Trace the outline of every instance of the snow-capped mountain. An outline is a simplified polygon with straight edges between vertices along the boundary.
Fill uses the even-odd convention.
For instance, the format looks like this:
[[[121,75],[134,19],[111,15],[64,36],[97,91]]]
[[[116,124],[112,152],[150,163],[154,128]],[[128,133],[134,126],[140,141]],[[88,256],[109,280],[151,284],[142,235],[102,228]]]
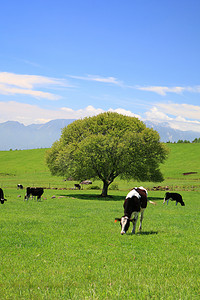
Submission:
[[[62,129],[69,124],[75,120],[73,119],[56,119],[58,120],[53,120],[44,124],[33,124],[26,126],[18,122],[12,121],[8,121],[0,124],[0,150],[14,150],[16,149],[21,150],[26,149],[47,148],[51,147],[54,142],[59,139],[61,135]],[[163,142],[176,142],[179,140],[186,140],[192,142],[196,138],[200,138],[200,132],[186,131],[176,130],[169,127],[168,124],[162,123],[157,124],[147,121],[145,123],[147,127],[152,128],[158,132],[160,136],[160,140]]]

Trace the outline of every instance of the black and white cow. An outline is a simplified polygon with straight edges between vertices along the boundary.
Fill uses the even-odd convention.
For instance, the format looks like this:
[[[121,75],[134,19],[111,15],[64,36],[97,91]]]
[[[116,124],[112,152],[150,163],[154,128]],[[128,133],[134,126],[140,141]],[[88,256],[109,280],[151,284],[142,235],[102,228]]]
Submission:
[[[29,199],[31,195],[34,196],[38,197],[37,198],[37,202],[38,201],[40,200],[43,193],[44,193],[44,189],[42,188],[38,188],[32,187],[34,188],[27,187],[26,192],[26,194],[24,200],[29,200]]]
[[[125,215],[120,218],[115,218],[115,222],[120,221],[121,227],[121,233],[122,235],[126,233],[130,225],[130,222],[134,223],[133,224],[132,234],[135,234],[136,223],[137,223],[139,213],[141,213],[140,218],[140,220],[139,231],[143,230],[142,229],[142,224],[144,212],[147,206],[147,191],[142,187],[139,188],[135,188],[128,193],[125,200],[123,205],[124,209],[124,214]]]
[[[0,200],[1,204],[3,204],[5,203],[3,202],[8,200],[4,198],[4,194],[2,189],[0,187]]]
[[[23,185],[22,184],[18,184],[17,187],[17,189],[23,189]]]
[[[164,199],[163,204],[167,201],[167,206],[169,201],[169,200],[176,201],[176,206],[179,202],[182,206],[185,206],[185,202],[184,204],[182,197],[179,193],[176,193],[166,192]]]

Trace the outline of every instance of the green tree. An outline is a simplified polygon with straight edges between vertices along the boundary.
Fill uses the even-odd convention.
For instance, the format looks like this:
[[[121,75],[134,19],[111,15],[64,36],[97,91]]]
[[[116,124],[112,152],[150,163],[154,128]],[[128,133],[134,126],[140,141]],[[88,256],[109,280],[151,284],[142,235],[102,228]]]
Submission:
[[[117,176],[126,179],[134,178],[135,180],[146,181],[161,182],[163,177],[159,169],[159,164],[163,162],[168,154],[164,144],[160,143],[160,138],[158,133],[152,129],[147,128],[142,121],[136,118],[130,117],[115,113],[107,112],[93,117],[85,118],[81,120],[77,120],[70,124],[62,130],[62,134],[59,141],[56,141],[51,148],[47,151],[46,158],[47,164],[52,174],[61,176],[72,177],[77,180],[90,179],[101,179],[103,182],[102,196],[107,196],[108,188]]]
[[[200,143],[200,138],[196,138],[191,142],[194,143]]]

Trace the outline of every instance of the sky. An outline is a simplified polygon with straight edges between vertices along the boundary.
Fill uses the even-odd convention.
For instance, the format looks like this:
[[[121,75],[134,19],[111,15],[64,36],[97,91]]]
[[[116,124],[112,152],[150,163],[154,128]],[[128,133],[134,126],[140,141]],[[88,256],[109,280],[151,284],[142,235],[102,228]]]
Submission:
[[[1,2],[0,21],[0,123],[8,121],[17,121],[25,125],[45,123],[55,119],[78,119],[108,111],[116,112],[131,116],[135,116],[143,121],[164,122],[174,129],[200,131],[200,0],[83,0],[44,0],[24,1],[8,0]]]

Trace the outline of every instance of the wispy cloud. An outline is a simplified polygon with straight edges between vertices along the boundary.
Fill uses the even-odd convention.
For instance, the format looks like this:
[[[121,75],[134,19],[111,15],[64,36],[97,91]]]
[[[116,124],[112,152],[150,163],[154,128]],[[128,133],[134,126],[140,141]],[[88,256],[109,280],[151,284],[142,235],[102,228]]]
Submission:
[[[25,94],[36,98],[44,98],[50,100],[56,100],[60,99],[60,96],[52,93],[46,92],[44,92],[40,90],[35,90],[35,87],[50,88],[61,87],[65,87],[69,86],[66,81],[62,79],[50,78],[42,76],[32,75],[23,75],[11,73],[4,72],[0,72],[0,94],[7,95]]]
[[[194,86],[176,86],[172,87],[164,86],[148,86],[132,85],[128,85],[122,81],[116,78],[111,76],[109,77],[104,77],[97,75],[89,75],[84,76],[68,75],[67,77],[74,79],[80,80],[97,82],[101,83],[110,84],[124,88],[149,92],[152,92],[158,94],[162,96],[166,96],[169,93],[180,94],[184,92],[196,93],[200,93],[200,85]]]
[[[75,79],[81,80],[92,81],[103,83],[111,84],[120,86],[124,86],[123,85],[122,81],[119,81],[117,78],[113,77],[102,77],[98,75],[92,75],[82,76],[78,76],[68,75],[68,77]]]
[[[168,93],[171,93],[180,94],[184,92],[200,93],[200,86],[196,86],[192,87],[189,86],[185,87],[181,87],[179,86],[175,87],[157,86],[150,86],[144,87],[136,86],[138,87],[134,87],[139,90],[153,92],[158,94],[164,96]]]
[[[174,93],[179,94],[185,90],[185,88],[181,87],[172,87],[172,88],[160,86],[150,86],[146,87],[137,87],[138,90],[148,91],[156,93],[160,95],[164,96],[168,93],[171,92],[169,93]]]

